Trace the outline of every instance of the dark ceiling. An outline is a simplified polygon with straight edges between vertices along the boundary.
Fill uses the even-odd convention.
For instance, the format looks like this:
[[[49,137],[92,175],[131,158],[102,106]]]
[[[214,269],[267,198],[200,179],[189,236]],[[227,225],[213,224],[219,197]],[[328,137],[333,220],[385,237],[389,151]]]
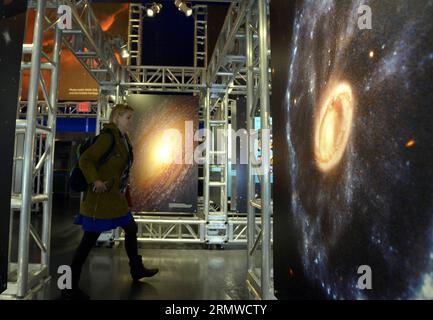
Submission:
[[[163,7],[160,13],[152,18],[145,16],[143,23],[143,43],[142,65],[180,66],[193,66],[194,46],[194,21],[193,17],[187,17],[175,7],[173,0],[145,1],[107,1],[95,0],[91,2],[100,4],[105,3],[112,3],[132,2],[145,4],[154,2],[161,3]],[[208,54],[210,59],[215,43],[220,31],[225,18],[229,2],[217,2],[187,1],[187,3],[196,4],[208,4]]]

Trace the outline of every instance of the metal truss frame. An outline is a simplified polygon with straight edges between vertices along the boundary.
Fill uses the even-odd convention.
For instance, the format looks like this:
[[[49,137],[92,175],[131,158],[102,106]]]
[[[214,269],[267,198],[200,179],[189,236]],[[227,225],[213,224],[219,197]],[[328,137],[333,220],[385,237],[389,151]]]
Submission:
[[[235,244],[246,244],[248,239],[247,237],[248,235],[248,222],[246,218],[244,217],[229,217],[228,220],[228,243]],[[261,221],[257,221],[258,226],[259,225]]]
[[[272,215],[270,184],[270,142],[263,133],[270,128],[270,88],[269,63],[268,0],[250,0],[231,4],[207,71],[207,88],[201,95],[205,109],[205,128],[209,129],[212,122],[218,119],[219,104],[214,102],[238,95],[247,95],[247,132],[252,133],[249,137],[248,174],[248,208],[247,219],[235,219],[237,224],[231,223],[229,218],[228,239],[229,243],[239,241],[247,231],[248,263],[248,278],[247,282],[251,290],[257,298],[268,299],[274,299],[272,279]],[[208,191],[211,182],[209,176],[209,166],[205,166],[204,175],[204,207],[205,215],[210,212],[210,207]],[[210,165],[212,152],[212,137],[206,137],[206,152],[205,163]],[[262,154],[260,162],[256,160],[255,145],[259,137]],[[260,183],[260,199],[255,199],[255,179],[256,175]],[[254,122],[256,115],[260,115],[261,123],[261,128],[254,128]],[[246,223],[246,228],[241,227]]]
[[[61,5],[66,5],[71,8],[72,18],[72,28],[63,30],[63,43],[75,56],[78,60],[94,79],[102,86],[116,86],[120,80],[120,71],[121,67],[116,58],[114,52],[110,38],[103,32],[93,12],[91,5],[91,1],[87,0],[74,1],[72,0],[50,0],[46,2],[46,7],[52,9],[56,9]],[[28,0],[29,8],[35,8],[40,1]],[[58,21],[51,22],[50,28],[54,27]]]
[[[98,83],[100,87],[96,113],[98,134],[101,124],[109,120],[110,104],[122,101],[128,91],[145,92],[176,92],[199,93],[206,129],[219,126],[226,128],[229,120],[228,110],[237,95],[247,95],[248,129],[253,129],[254,117],[260,112],[261,130],[270,129],[269,97],[270,89],[269,83],[268,0],[249,0],[232,2],[207,70],[200,68],[128,65],[122,68],[116,61],[113,50],[94,16],[88,1],[73,2],[68,0],[50,1],[29,1],[37,6],[39,14],[45,4],[54,8],[60,4],[70,5],[73,13],[73,29],[64,31],[63,41]],[[192,218],[151,217],[135,214],[140,230],[139,241],[187,242],[205,242],[212,239],[213,243],[248,243],[248,284],[260,299],[273,299],[271,247],[272,235],[270,180],[270,161],[263,156],[260,165],[264,172],[259,178],[261,189],[261,202],[254,198],[255,157],[253,147],[257,136],[249,137],[249,154],[248,211],[247,218],[230,217],[226,206],[227,192],[220,193],[223,199],[220,209],[225,219],[208,219],[212,212],[208,191],[211,186],[227,190],[227,179],[210,181],[211,154],[228,157],[219,150],[212,149],[212,136],[206,138],[203,215],[198,214]],[[44,195],[32,195],[30,185],[33,138],[36,133],[37,84],[40,78],[32,76],[28,104],[27,117],[30,130],[26,138],[25,145],[23,191],[20,214],[24,217],[19,231],[27,232],[27,241],[30,233],[29,213],[32,201],[45,201]],[[24,258],[18,267],[19,283],[17,296],[24,297],[28,283],[24,267],[28,261]],[[46,67],[40,60],[40,44],[35,40],[32,49],[32,71]],[[270,149],[269,141],[261,140],[261,151]],[[58,99],[50,93],[51,110]],[[39,23],[36,34],[40,36],[42,29]],[[46,200],[47,208],[51,205],[51,200]],[[221,230],[212,235],[209,230]],[[206,226],[211,223],[215,224],[212,229]],[[43,17],[38,17],[37,21],[41,22]]]
[[[263,129],[269,128],[269,85],[264,85],[262,90],[262,83],[269,84],[268,67],[268,39],[267,30],[259,29],[267,24],[267,14],[259,11],[259,5],[268,4],[264,1],[250,1],[232,2],[213,55],[209,64],[206,75],[200,80],[197,78],[186,85],[183,80],[184,68],[139,66],[125,68],[128,75],[121,78],[132,79],[132,82],[121,82],[125,90],[140,90],[144,93],[149,92],[200,92],[202,120],[209,131],[211,127],[224,126],[228,123],[228,102],[237,95],[246,95],[248,101],[249,129],[254,129],[253,121],[259,110],[261,114]],[[215,150],[211,137],[207,141],[204,170],[204,181],[203,212],[206,225],[204,243],[248,243],[249,253],[249,272],[256,281],[250,286],[260,288],[258,295],[266,299],[272,297],[270,257],[271,231],[271,208],[267,205],[261,206],[260,199],[254,199],[254,191],[249,192],[248,218],[230,218],[227,208],[224,204],[228,199],[223,190],[227,188],[227,180],[223,174],[221,181],[210,181],[211,155],[223,156],[224,150]],[[266,203],[270,203],[270,186],[269,173],[260,177],[262,196]],[[222,200],[217,209],[210,203],[209,188],[221,188]],[[166,241],[161,233],[152,234],[142,232],[139,240],[144,241]],[[254,153],[250,152],[250,174],[249,189],[254,188],[254,175],[255,169],[252,163],[256,161]],[[254,148],[254,142],[259,134],[250,137],[250,150]],[[176,237],[169,241],[182,242],[182,237],[177,230]],[[169,218],[151,220],[153,227]],[[261,264],[258,275],[255,266],[258,261]],[[188,225],[188,222],[179,220],[177,224]],[[261,163],[269,171],[269,162]],[[218,219],[210,219],[216,213],[220,214]],[[256,210],[260,211],[260,219],[256,218]],[[265,141],[261,148],[269,148]],[[176,75],[170,70],[177,70]],[[140,215],[135,215],[139,222]],[[261,257],[256,257],[258,251]],[[267,63],[260,64],[260,60]],[[200,241],[198,237],[193,241]],[[193,75],[194,69],[190,69]]]
[[[142,65],[141,61],[142,51],[142,42],[143,20],[144,16],[143,11],[143,7],[141,3],[129,3],[128,36],[127,48],[129,55],[127,59],[127,66],[138,66]]]
[[[246,62],[245,51],[245,17],[247,12],[254,4],[256,0],[244,0],[246,1],[234,2],[229,6],[227,15],[208,67],[207,74],[207,83],[210,87],[212,93],[223,93],[228,92],[232,95],[246,95],[246,83],[247,79],[244,66]]]
[[[128,65],[121,68],[120,85],[125,94],[130,93],[136,94],[150,92],[166,92],[199,93],[205,86],[206,81],[205,70],[207,63],[207,6],[203,5],[194,5],[194,67],[143,66],[141,62],[142,40],[140,36],[143,28],[143,21],[144,17],[142,5],[131,3],[129,11],[128,44],[128,53],[129,51]]]
[[[0,297],[1,298],[27,298],[32,289],[49,280],[50,249],[52,202],[52,188],[57,106],[57,93],[60,62],[60,55],[62,32],[58,27],[55,31],[54,48],[51,57],[42,50],[42,43],[44,31],[44,21],[49,20],[46,15],[46,0],[37,1],[33,38],[33,44],[23,46],[23,56],[31,56],[30,64],[22,63],[22,70],[30,68],[30,73],[27,108],[25,120],[17,120],[16,138],[14,160],[14,179],[17,168],[16,164],[20,161],[22,173],[19,188],[13,184],[11,202],[11,231],[16,212],[19,212],[18,257],[17,263],[12,263],[10,250],[9,251],[8,288]],[[42,229],[40,232],[31,224],[32,208],[33,203],[42,203],[43,208],[42,217]],[[39,263],[29,263],[29,254],[30,236],[35,241],[41,252],[41,259]],[[38,123],[37,114],[38,92],[41,87],[47,108],[46,116]],[[49,91],[42,74],[41,69],[50,70],[51,74],[50,87]],[[11,249],[12,236],[11,232],[9,242]],[[19,138],[22,143],[16,143]],[[17,150],[20,145],[23,150]]]
[[[255,199],[255,178],[257,174],[256,167],[257,160],[255,154],[254,143],[257,137],[255,132],[249,136],[248,186],[248,278],[247,282],[251,290],[260,299],[275,299],[273,290],[272,251],[272,217],[270,171],[270,135],[264,134],[271,129],[270,120],[270,84],[269,65],[270,55],[268,21],[269,13],[267,0],[257,0],[246,16],[246,45],[247,67],[247,130],[251,133],[255,129],[258,135],[262,154],[259,164],[261,171],[258,176],[260,184],[260,199]],[[259,111],[261,125],[258,131],[254,126],[254,118]],[[259,209],[261,221],[259,234],[257,231],[256,209]],[[259,76],[254,72],[258,66]]]
[[[64,30],[63,42],[67,48],[71,51],[93,78],[101,85],[111,85],[115,86],[119,83],[120,69],[120,65],[116,59],[112,45],[110,40],[102,30],[94,14],[89,1],[87,0],[77,2],[69,0],[61,0],[57,3],[70,6],[72,10],[72,30]]]
[[[205,68],[185,67],[148,66],[128,66],[122,69],[122,79],[128,79],[127,82],[123,81],[119,84],[125,91],[142,92],[175,92],[196,93],[205,87],[204,79],[205,79]]]
[[[206,221],[195,216],[193,217],[159,217],[151,216],[135,215],[135,220],[138,227],[138,241],[165,243],[203,243],[205,240],[205,231]],[[118,239],[124,240],[123,236]]]
[[[205,119],[204,123],[205,133],[205,150],[203,196],[204,194],[204,214],[207,222],[206,237],[206,242],[210,244],[223,244],[229,241],[227,226],[228,226],[228,150],[229,146],[228,135],[229,114],[230,102],[227,94],[222,97],[218,97],[212,98],[208,89],[205,104]],[[215,200],[218,202],[211,205],[210,197],[211,189],[219,189],[219,196]]]
[[[64,103],[58,110],[57,95],[61,46],[62,42],[77,58],[89,73],[93,76],[100,86],[100,92],[112,96],[119,102],[122,93],[119,86],[120,78],[120,66],[115,57],[110,41],[102,31],[88,1],[52,0],[28,1],[28,9],[36,9],[33,44],[23,46],[23,55],[31,56],[31,63],[22,62],[21,69],[30,69],[29,91],[26,106],[25,121],[18,118],[24,118],[23,107],[18,109],[14,165],[14,178],[17,172],[17,163],[22,171],[21,184],[17,189],[14,185],[13,190],[19,189],[21,193],[13,193],[11,199],[11,229],[13,224],[14,212],[19,211],[18,263],[11,263],[9,255],[9,265],[8,288],[0,297],[24,299],[35,293],[35,288],[46,282],[49,276],[50,242],[52,202],[52,188],[56,118],[58,113],[68,116],[78,116],[77,110],[72,104]],[[47,9],[57,9],[59,5],[68,5],[72,12],[72,29],[63,31],[57,27],[57,21],[51,21]],[[55,29],[54,51],[51,57],[42,50],[43,33],[53,28]],[[41,235],[31,224],[32,207],[43,204]],[[29,249],[30,235],[41,250],[41,263],[29,264]],[[96,115],[98,119],[104,118],[107,112],[108,98],[105,105],[98,103]],[[51,74],[50,91],[40,70],[49,70]],[[42,90],[44,102],[38,100],[39,86]],[[24,150],[17,150],[19,139]]]
[[[208,11],[208,7],[205,5],[196,5],[193,7],[194,13],[194,67],[199,67],[206,68],[208,61],[208,35],[207,31]]]
[[[64,118],[95,118],[97,115],[98,106],[97,102],[93,101],[88,101],[90,104],[90,112],[79,112],[79,104],[84,101],[68,101],[66,102],[57,102],[57,117]],[[45,101],[38,101],[37,106],[37,116],[40,117],[47,116],[49,111],[49,107]],[[18,118],[25,118],[26,114],[26,111],[28,107],[28,103],[24,101],[20,102]]]

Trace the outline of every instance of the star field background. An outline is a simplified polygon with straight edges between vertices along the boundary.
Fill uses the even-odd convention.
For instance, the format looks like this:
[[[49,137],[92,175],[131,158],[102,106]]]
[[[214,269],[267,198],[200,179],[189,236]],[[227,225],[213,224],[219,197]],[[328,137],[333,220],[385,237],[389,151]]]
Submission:
[[[273,84],[274,150],[275,165],[274,232],[282,243],[275,242],[275,286],[285,298],[307,297],[335,299],[433,299],[433,47],[433,1],[330,1],[302,0],[291,5],[275,0],[271,5],[271,15]],[[352,130],[344,155],[336,167],[326,173],[318,170],[313,156],[314,121],[320,101],[331,87],[343,81],[350,85],[354,96]],[[373,290],[360,290],[356,287],[359,276],[357,270],[359,265],[370,265],[373,273]],[[373,25],[371,30],[359,30],[357,9],[364,3],[372,8]]]

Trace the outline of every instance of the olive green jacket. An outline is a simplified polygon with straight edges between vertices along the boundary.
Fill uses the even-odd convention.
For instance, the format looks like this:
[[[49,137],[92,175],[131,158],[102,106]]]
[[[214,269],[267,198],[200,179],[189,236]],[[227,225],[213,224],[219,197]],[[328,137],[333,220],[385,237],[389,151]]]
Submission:
[[[129,211],[127,199],[119,190],[121,176],[128,163],[128,151],[126,146],[117,127],[114,123],[109,123],[104,126],[104,130],[110,130],[112,134],[106,132],[102,132],[94,144],[89,147],[81,156],[79,162],[79,166],[89,184],[84,196],[84,200],[80,206],[80,212],[82,215],[98,219],[109,219],[118,218],[126,215]],[[115,145],[114,154],[97,171],[96,164],[109,149],[112,143],[113,135],[115,139]],[[107,191],[102,193],[97,193],[93,192],[93,184],[97,179],[107,183]]]

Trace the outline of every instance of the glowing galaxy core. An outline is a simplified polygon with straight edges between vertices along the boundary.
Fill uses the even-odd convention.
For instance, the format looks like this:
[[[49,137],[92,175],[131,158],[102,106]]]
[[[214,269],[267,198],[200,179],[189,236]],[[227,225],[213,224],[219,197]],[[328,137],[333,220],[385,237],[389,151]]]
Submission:
[[[182,138],[172,134],[164,134],[153,146],[152,151],[153,155],[153,159],[159,166],[164,165],[168,165],[174,163],[179,158],[177,157],[182,157]],[[170,129],[166,131],[170,133]]]
[[[345,150],[350,136],[352,124],[353,112],[353,100],[352,91],[350,85],[346,83],[340,83],[333,87],[326,95],[324,102],[319,105],[319,109],[316,115],[314,127],[314,155],[316,164],[319,169],[324,172],[328,171],[334,167],[340,162]]]

